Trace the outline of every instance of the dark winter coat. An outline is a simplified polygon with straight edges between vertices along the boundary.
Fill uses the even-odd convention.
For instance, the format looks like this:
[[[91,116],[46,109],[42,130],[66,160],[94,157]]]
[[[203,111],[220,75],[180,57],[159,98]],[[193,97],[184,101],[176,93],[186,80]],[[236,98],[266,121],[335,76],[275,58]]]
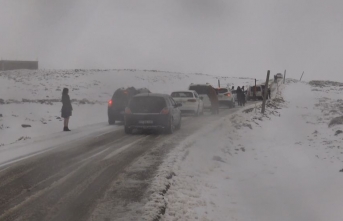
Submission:
[[[67,94],[63,94],[62,97],[62,111],[61,109],[62,114],[62,118],[69,118],[72,114],[72,110],[73,110],[69,95]]]
[[[242,93],[243,93],[240,87],[237,87],[237,90],[236,90],[238,102],[240,102],[242,97]]]

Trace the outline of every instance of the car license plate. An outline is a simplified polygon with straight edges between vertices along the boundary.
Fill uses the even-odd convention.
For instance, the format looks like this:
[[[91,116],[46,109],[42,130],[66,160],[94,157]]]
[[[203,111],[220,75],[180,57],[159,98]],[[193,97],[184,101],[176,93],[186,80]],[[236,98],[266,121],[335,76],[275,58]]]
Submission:
[[[138,122],[140,123],[138,124],[145,124],[143,125],[149,124],[153,124],[153,121],[151,120],[142,120]]]
[[[219,98],[223,98],[224,96],[223,95],[219,95]]]

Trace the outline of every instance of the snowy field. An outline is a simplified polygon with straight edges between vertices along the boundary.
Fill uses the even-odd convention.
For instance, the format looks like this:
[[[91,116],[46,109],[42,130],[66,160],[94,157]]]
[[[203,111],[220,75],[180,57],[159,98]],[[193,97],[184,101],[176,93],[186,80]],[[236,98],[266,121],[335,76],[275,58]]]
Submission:
[[[248,85],[253,83],[253,79],[246,78],[224,77],[213,76],[202,74],[188,74],[154,71],[124,70],[21,70],[17,71],[4,71],[0,72],[0,146],[21,143],[26,140],[33,141],[44,136],[56,133],[61,131],[63,127],[63,123],[60,117],[60,110],[62,105],[60,101],[62,89],[67,86],[70,90],[70,95],[74,108],[73,115],[70,120],[70,127],[73,131],[73,133],[82,132],[84,126],[90,126],[96,124],[102,123],[103,128],[111,129],[114,128],[107,125],[107,101],[111,98],[114,91],[118,88],[132,86],[149,88],[152,92],[163,93],[170,93],[175,90],[186,90],[191,83],[210,83],[216,87],[219,78],[221,81],[221,85],[228,85],[241,86]],[[22,124],[30,125],[31,127],[23,128]],[[259,77],[263,78],[263,74]]]
[[[299,220],[303,221],[324,220],[337,221],[342,220],[343,214],[341,207],[343,203],[343,118],[343,84],[332,82],[317,81],[308,83],[288,80],[286,84],[281,86],[273,95],[274,100],[267,105],[267,110],[265,115],[260,114],[260,106],[251,105],[236,113],[215,122],[188,139],[170,153],[167,159],[161,167],[150,190],[152,194],[150,200],[146,205],[145,219],[169,221],[183,220],[220,221],[224,220],[259,221],[282,221]]]

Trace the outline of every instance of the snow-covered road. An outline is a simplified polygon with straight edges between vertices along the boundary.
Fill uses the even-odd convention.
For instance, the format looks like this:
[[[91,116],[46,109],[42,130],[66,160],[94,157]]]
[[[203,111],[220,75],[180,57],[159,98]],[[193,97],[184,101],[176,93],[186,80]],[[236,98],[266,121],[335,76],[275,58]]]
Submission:
[[[87,129],[73,131],[74,135],[70,135],[70,142],[67,137],[57,135],[30,143],[26,143],[27,146],[20,146],[2,149],[6,161],[0,165],[0,220],[30,220],[34,221],[43,220],[95,220],[140,220],[144,211],[144,206],[151,194],[147,190],[150,185],[158,167],[163,161],[168,152],[189,136],[210,123],[215,121],[240,109],[236,109],[221,110],[219,115],[206,115],[199,117],[184,117],[182,129],[173,135],[155,134],[148,134],[126,135],[122,126],[112,127],[104,127],[104,125],[96,125]],[[36,155],[23,156],[18,158],[8,154],[16,154],[25,153],[24,148],[44,148]],[[52,147],[46,142],[52,142]],[[67,141],[61,143],[61,139]],[[93,133],[89,132],[93,129]]]

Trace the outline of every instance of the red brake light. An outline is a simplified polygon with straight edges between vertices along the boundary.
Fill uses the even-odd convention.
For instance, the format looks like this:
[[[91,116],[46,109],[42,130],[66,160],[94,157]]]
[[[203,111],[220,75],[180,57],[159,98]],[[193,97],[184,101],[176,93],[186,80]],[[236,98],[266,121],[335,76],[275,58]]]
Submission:
[[[165,109],[161,109],[163,110],[159,113],[165,115],[169,114],[169,109],[167,108],[163,108]]]
[[[129,110],[131,109],[127,107],[126,109],[125,107],[125,114],[132,114],[131,110]]]
[[[198,100],[194,99],[189,99],[186,101],[191,102],[196,102]]]
[[[229,96],[227,97],[231,97],[231,94],[229,93],[225,95]]]
[[[108,101],[108,106],[111,107],[113,103],[113,101],[111,100]]]

